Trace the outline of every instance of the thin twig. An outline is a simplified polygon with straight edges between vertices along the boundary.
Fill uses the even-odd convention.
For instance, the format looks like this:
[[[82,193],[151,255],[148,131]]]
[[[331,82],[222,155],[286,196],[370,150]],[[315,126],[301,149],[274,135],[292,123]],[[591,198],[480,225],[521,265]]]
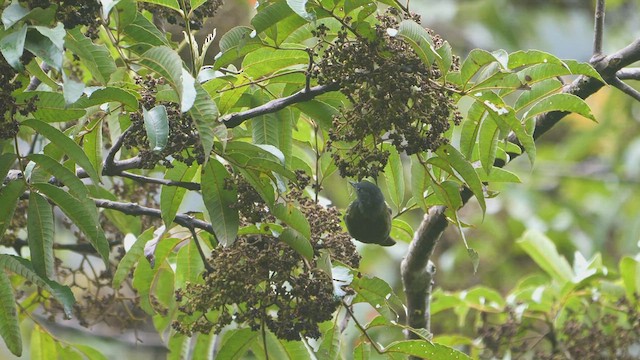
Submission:
[[[370,336],[367,331],[359,322],[350,308],[350,305],[346,303],[343,298],[342,303],[343,305],[352,319],[353,319],[355,324],[359,329],[365,336],[369,341],[378,354],[381,354],[385,353],[383,349],[379,349],[377,344]]]
[[[191,233],[198,252],[203,262],[204,266],[208,273],[212,272],[213,268],[207,260],[207,258],[199,242],[196,231],[193,227],[190,227],[189,229]]]
[[[640,92],[617,78],[614,78],[609,81],[610,85],[611,85],[638,101],[640,101]]]
[[[199,191],[201,187],[199,183],[179,181],[174,181],[174,180],[154,178],[146,176],[131,173],[126,171],[123,171],[118,174],[123,177],[128,178],[141,183],[149,183],[167,186],[172,186],[179,187],[194,191]]]
[[[640,68],[627,68],[619,70],[616,74],[616,77],[621,80],[640,80]]]
[[[595,12],[594,37],[593,51],[593,55],[596,56],[602,54],[602,48],[604,29],[605,7],[605,0],[597,0]]]

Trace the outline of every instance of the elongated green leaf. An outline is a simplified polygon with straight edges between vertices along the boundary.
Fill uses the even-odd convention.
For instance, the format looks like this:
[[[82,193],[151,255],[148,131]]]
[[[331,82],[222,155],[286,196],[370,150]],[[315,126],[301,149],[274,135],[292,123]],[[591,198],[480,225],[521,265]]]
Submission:
[[[425,340],[405,340],[401,341],[395,342],[385,348],[385,352],[396,353],[401,353],[405,355],[409,355],[432,360],[471,360],[472,358],[462,352],[450,347],[438,344],[435,344]]]
[[[496,122],[491,119],[485,119],[480,126],[480,131],[478,137],[479,140],[478,153],[482,166],[486,173],[490,173],[496,158],[496,153],[498,146],[500,131]]]
[[[116,64],[109,51],[104,44],[96,44],[84,35],[82,33],[79,26],[67,31],[65,42],[65,47],[75,55],[79,57],[82,62],[99,83],[105,85],[109,82],[110,76],[116,71]]]
[[[75,299],[71,290],[68,286],[63,286],[56,282],[39,276],[34,270],[30,262],[26,259],[15,256],[3,254],[0,254],[0,269],[8,270],[30,281],[39,287],[45,290],[53,295],[59,303],[63,305],[64,312],[67,318],[71,318],[73,306],[75,303]]]
[[[425,199],[426,193],[430,183],[427,177],[426,171],[424,167],[418,160],[416,156],[412,156],[411,163],[411,192],[415,201],[420,207],[423,211],[427,212],[429,208]]]
[[[82,199],[88,197],[88,190],[84,184],[75,174],[52,158],[43,154],[31,154],[26,158],[34,162],[48,173],[56,177],[56,180],[60,182],[69,188],[69,192],[74,195],[78,199]]]
[[[218,122],[219,113],[216,104],[211,98],[209,94],[205,91],[199,83],[195,83],[196,95],[195,101],[188,113],[193,119],[200,138],[205,156],[205,162],[208,161],[214,142],[214,133],[224,146],[227,140],[227,133],[225,125]]]
[[[54,28],[50,28],[41,26],[31,26],[27,32],[27,36],[25,40],[25,48],[42,59],[48,64],[57,70],[61,70],[64,54],[64,37],[66,33],[62,23],[58,21],[58,25]]]
[[[220,38],[220,54],[216,58],[214,65],[214,69],[219,69],[222,67],[232,63],[236,60],[242,58],[247,54],[265,45],[259,37],[252,34],[254,30],[252,28],[245,26],[239,26],[230,30]]]
[[[168,346],[169,353],[167,356],[167,360],[180,360],[188,358],[190,343],[191,345],[191,338],[183,334],[176,333],[172,333],[169,339],[167,348]]]
[[[523,50],[509,54],[509,58],[508,65],[509,69],[516,69],[525,66],[530,66],[536,64],[555,64],[565,66],[565,65],[561,60],[549,53],[538,50]]]
[[[9,65],[18,70],[22,70],[23,65],[20,59],[24,51],[24,48],[27,31],[27,24],[22,24],[22,25],[9,34],[3,36],[0,40],[0,51]]]
[[[177,93],[180,99],[182,112],[186,112],[192,107],[196,97],[197,91],[192,77],[185,71],[183,71],[183,65],[182,60],[176,51],[167,46],[155,46],[141,55],[140,64],[154,71],[166,79],[169,84]]]
[[[0,186],[0,204],[3,204],[0,207],[0,236],[3,236],[7,226],[11,221],[20,196],[24,193],[26,186],[25,182],[20,180],[12,181],[4,186]]]
[[[217,355],[217,358],[232,360],[241,359],[242,357],[258,338],[258,333],[247,328],[242,329],[234,329],[227,331],[224,335],[220,350]]]
[[[278,132],[279,128],[279,120],[276,114],[267,114],[251,119],[251,125],[253,142],[257,144],[268,144],[273,145],[277,147],[279,142],[279,136]]]
[[[92,130],[84,134],[83,139],[82,147],[90,161],[92,165],[95,169],[102,169],[102,154],[103,144],[102,139],[103,131],[103,127],[98,124],[94,126]]]
[[[179,6],[178,0],[142,0],[142,1],[155,4],[172,9],[176,11],[181,11],[180,4]]]
[[[36,189],[53,201],[86,236],[92,245],[100,255],[107,266],[109,263],[109,254],[110,248],[98,220],[96,207],[90,199],[83,201],[76,198],[58,187],[45,183],[38,183],[31,185]]]
[[[368,303],[379,313],[389,320],[394,321],[398,321],[398,311],[402,311],[403,307],[402,301],[397,297],[390,285],[383,280],[376,277],[363,276],[355,279],[351,285],[357,294],[352,303],[364,302]]]
[[[566,284],[573,279],[574,275],[573,271],[567,260],[557,252],[556,246],[550,239],[540,232],[533,230],[527,230],[517,242],[530,257],[553,279],[557,281],[562,285]]]
[[[2,11],[1,19],[4,26],[5,30],[8,29],[23,18],[29,13],[28,9],[22,6],[21,6],[19,2],[14,0],[11,4]]]
[[[561,90],[563,85],[558,79],[555,78],[551,79],[545,80],[532,85],[528,91],[525,91],[519,96],[514,105],[514,110],[519,111],[528,106],[534,103],[540,99],[544,97],[548,96]]]
[[[53,80],[50,76],[43,71],[38,62],[35,58],[34,60],[30,61],[25,67],[29,74],[35,77],[47,85],[52,89],[58,89],[59,84]]]
[[[163,220],[167,228],[170,228],[185,195],[187,190],[183,187],[173,186],[164,186],[161,191],[161,197],[160,204]],[[176,181],[187,182],[192,181],[198,169],[198,166],[188,166],[183,163],[177,161],[173,163],[173,167],[167,170],[165,174],[165,179]]]
[[[138,110],[138,102],[137,95],[128,90],[116,87],[109,86],[109,87],[100,88],[92,92],[90,96],[81,98],[71,106],[74,108],[86,108],[110,102],[117,102],[125,105],[130,110]]]
[[[286,2],[282,1],[266,3],[265,7],[260,7],[257,14],[252,18],[251,23],[258,34],[275,25],[279,22],[290,16],[294,16],[298,17],[289,6]]]
[[[53,212],[51,206],[45,198],[35,192],[30,192],[27,222],[28,240],[32,263],[35,271],[41,278],[50,278],[54,272],[54,264],[53,245],[54,227]]]
[[[480,130],[480,127],[486,115],[486,111],[482,105],[478,102],[473,102],[468,111],[465,121],[463,123],[460,138],[460,151],[467,159],[471,159],[475,147],[476,147],[478,135]]]
[[[313,13],[309,13],[306,9],[307,0],[286,0],[287,3],[292,10],[301,17],[308,21],[312,21],[316,18],[315,17]]]
[[[404,171],[402,161],[398,152],[394,149],[389,149],[389,153],[390,155],[387,163],[385,167],[384,174],[388,189],[391,201],[395,206],[398,211],[400,210],[404,201],[405,184],[404,183]]]
[[[73,160],[88,173],[90,177],[96,184],[100,182],[99,176],[95,169],[81,147],[66,135],[59,130],[43,122],[31,119],[22,122],[21,124],[30,127],[47,138],[61,150],[70,158]]]
[[[633,258],[629,257],[625,257],[619,262],[620,275],[622,279],[626,294],[628,300],[633,303],[637,303],[638,300],[636,295],[640,292],[640,262]]]
[[[280,203],[272,207],[271,210],[274,216],[281,220],[294,229],[301,233],[306,239],[310,239],[311,233],[310,226],[306,218],[302,212],[296,207],[292,204],[284,204]]]
[[[132,46],[129,47],[134,53],[141,54],[150,49],[156,46],[170,45],[163,33],[159,31],[155,25],[148,20],[145,16],[138,12],[135,15],[134,20],[128,24],[123,28],[123,32],[126,36],[125,38]],[[123,14],[135,11],[135,2],[133,9],[122,9],[127,10]],[[125,19],[125,23],[129,20]],[[122,2],[126,4],[127,2]]]
[[[83,354],[90,360],[108,360],[107,357],[97,350],[89,346],[81,344],[73,344],[74,349],[75,348]]]
[[[148,111],[143,108],[143,116],[145,128],[150,147],[152,151],[161,152],[167,145],[169,134],[169,121],[165,105],[158,105]]]
[[[482,68],[492,63],[497,61],[494,55],[484,50],[478,49],[473,49],[469,54],[462,64],[460,72],[461,85],[466,89],[468,84],[472,79],[475,76],[479,73]]]
[[[297,252],[301,255],[310,260],[313,258],[313,248],[308,238],[293,228],[287,227],[282,232],[279,236],[279,239],[287,244]]]
[[[144,254],[144,248],[146,243],[153,238],[154,229],[149,227],[146,231],[139,235],[135,242],[120,261],[114,274],[112,283],[114,289],[119,289],[122,283],[133,267]]]
[[[176,288],[181,288],[188,282],[195,283],[202,279],[201,275],[204,268],[203,261],[194,242],[190,241],[187,245],[183,246],[178,252],[176,260]]]
[[[9,171],[13,165],[17,157],[16,154],[12,153],[3,153],[5,154],[0,154],[0,179],[4,180]]]
[[[68,109],[65,104],[64,96],[60,93],[41,91],[33,91],[16,94],[16,104],[24,105],[36,98],[35,103],[37,110],[31,114],[37,119],[46,122],[64,122],[78,119],[85,115],[86,111],[83,109],[78,109],[70,107]]]
[[[316,353],[319,360],[337,360],[340,355],[340,347],[342,338],[340,332],[339,316],[336,316],[332,321],[328,321],[320,324],[320,329],[323,336],[322,341]]]
[[[246,55],[242,63],[244,72],[250,79],[256,79],[263,76],[276,73],[284,69],[296,69],[303,70],[308,66],[309,56],[305,51],[297,50],[281,50],[265,47],[254,51]]]
[[[483,212],[486,210],[486,206],[481,182],[475,170],[470,162],[456,149],[448,144],[438,149],[438,155],[443,156],[462,177],[466,184],[471,190],[482,208]]]
[[[554,94],[542,99],[533,105],[524,116],[524,118],[531,118],[542,113],[553,111],[559,111],[577,113],[591,120],[596,121],[589,107],[583,99],[575,95],[566,93],[557,93],[559,94]]]
[[[563,60],[564,65],[569,68],[574,75],[583,75],[591,77],[596,79],[604,83],[606,83],[604,79],[601,76],[589,63],[579,62],[575,60]]]
[[[10,281],[4,270],[0,270],[0,335],[3,339],[7,347],[13,355],[20,357],[22,354],[22,342],[18,316],[15,303],[15,300]]]
[[[196,342],[193,350],[193,354],[192,360],[214,360],[213,355],[213,347],[218,336],[212,332],[211,334],[205,334],[201,333],[197,334]]]
[[[62,356],[62,354],[58,354],[56,343],[54,339],[45,331],[39,326],[41,325],[36,325],[34,331],[31,332],[30,353],[30,359],[34,360],[38,360],[57,359],[59,355]]]
[[[513,182],[520,183],[521,181],[519,177],[515,174],[509,171],[502,168],[493,167],[488,175],[483,168],[476,169],[480,178],[481,182]]]
[[[287,360],[298,360],[313,359],[302,341],[290,341],[279,339],[270,331],[266,331],[266,350],[264,341],[256,341],[252,349],[257,358],[266,358],[268,353],[268,358]]]
[[[322,101],[316,98],[312,100],[295,104],[295,107],[311,118],[315,122],[323,129],[327,130],[332,127],[332,120],[334,115],[338,114],[340,110],[333,105]]]
[[[227,246],[233,244],[237,235],[239,224],[239,217],[238,210],[232,207],[237,203],[237,190],[234,188],[229,188],[226,182],[231,177],[224,166],[217,159],[211,159],[202,170],[202,190],[203,200],[211,219],[212,226],[217,239],[222,245]]]
[[[412,241],[414,235],[414,231],[412,227],[406,222],[397,218],[392,220],[392,227],[390,236],[394,239],[408,243]]]
[[[409,43],[416,53],[418,55],[425,65],[429,66],[433,64],[436,59],[443,61],[435,49],[431,35],[419,24],[411,20],[403,20],[399,26],[397,35],[402,37],[407,43]]]

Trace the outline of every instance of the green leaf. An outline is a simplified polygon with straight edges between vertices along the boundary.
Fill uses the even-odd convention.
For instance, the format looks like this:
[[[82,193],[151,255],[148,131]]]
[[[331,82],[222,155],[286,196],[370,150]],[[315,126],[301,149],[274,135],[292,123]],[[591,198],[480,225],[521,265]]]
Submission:
[[[9,182],[6,186],[0,186],[0,204],[3,204],[0,207],[0,238],[4,235],[7,226],[11,221],[19,199],[26,187],[25,181],[19,180]]]
[[[622,279],[626,294],[628,300],[633,303],[638,303],[637,293],[638,295],[640,292],[640,262],[633,258],[626,256],[619,262],[620,275]]]
[[[15,162],[16,158],[17,158],[16,154],[12,153],[2,153],[4,154],[0,154],[0,179],[4,180],[9,171]]]
[[[227,182],[231,177],[225,167],[217,159],[210,159],[206,166],[202,168],[202,192],[203,200],[209,214],[216,239],[224,246],[229,246],[235,241],[239,226],[239,217],[238,210],[233,207],[237,201],[237,190],[234,188],[228,188]]]
[[[252,28],[245,26],[239,26],[230,30],[221,37],[219,45],[220,49],[220,53],[216,57],[213,69],[219,69],[234,62],[238,59],[242,58],[247,54],[256,50],[264,46],[262,40],[257,36],[252,36],[253,30]]]
[[[155,4],[175,10],[181,13],[181,9],[178,0],[140,0],[142,1]]]
[[[527,119],[543,113],[554,111],[570,112],[579,114],[591,120],[596,121],[589,107],[583,99],[575,95],[566,93],[557,93],[559,94],[554,94],[540,100],[536,103],[527,111],[523,117],[523,119]]]
[[[604,79],[601,76],[589,63],[579,62],[575,60],[563,60],[564,65],[569,68],[573,75],[583,75],[591,77],[596,79],[604,83],[606,83]]]
[[[251,52],[246,55],[242,63],[243,71],[249,79],[255,79],[282,71],[286,69],[293,69],[304,70],[308,65],[309,59],[309,55],[305,52],[301,50],[287,50],[275,49],[268,47],[264,47]]]
[[[191,360],[214,360],[212,351],[215,341],[219,335],[217,335],[213,333],[208,334],[198,333],[195,345],[193,351]]]
[[[128,90],[116,87],[106,87],[100,88],[92,92],[89,97],[84,97],[80,99],[71,106],[74,108],[86,108],[111,102],[117,102],[123,104],[130,110],[138,110],[138,100],[135,94]]]
[[[164,34],[141,13],[137,12],[133,21],[125,26],[123,26],[123,34],[126,35],[125,39],[131,46],[128,48],[137,54],[141,54],[150,49],[169,44]],[[135,2],[134,4],[134,9],[129,9],[131,11],[135,11]],[[125,11],[123,14],[127,14],[129,11]]]
[[[97,350],[89,346],[81,344],[73,344],[72,346],[74,347],[83,354],[90,360],[108,360],[106,356],[101,353]]]
[[[400,210],[404,202],[405,185],[404,182],[404,170],[400,154],[394,149],[388,148],[390,154],[387,163],[385,167],[384,174],[391,202],[395,205],[396,209]]]
[[[29,13],[28,9],[21,6],[17,0],[13,0],[9,6],[5,8],[2,12],[1,18],[4,25],[5,30],[9,29],[12,26],[23,18]]]
[[[464,90],[467,86],[474,76],[475,76],[479,73],[481,69],[490,64],[497,61],[494,55],[484,50],[478,49],[473,49],[469,54],[462,64],[460,71],[460,80]]]
[[[64,71],[62,73],[63,82],[62,86],[63,90],[63,96],[65,101],[65,105],[67,106],[76,102],[82,95],[85,87],[84,83],[73,80],[68,77]]]
[[[176,268],[175,272],[176,276],[176,288],[183,288],[187,282],[196,283],[202,279],[201,275],[204,268],[203,261],[198,251],[196,244],[191,240],[189,243],[179,249],[176,259]]]
[[[165,105],[158,105],[148,111],[143,106],[143,116],[145,128],[150,148],[155,152],[162,152],[167,145],[169,134],[169,120]]]
[[[65,42],[65,47],[75,55],[79,57],[82,62],[97,81],[101,84],[106,85],[109,81],[110,77],[116,70],[116,64],[105,44],[96,44],[84,35],[82,33],[79,26],[67,31]]]
[[[340,331],[339,317],[335,316],[333,320],[324,322],[319,326],[322,334],[323,334],[321,343],[316,354],[319,360],[335,360],[339,359],[340,353],[340,348],[342,337]]]
[[[482,182],[511,182],[520,183],[521,181],[519,177],[515,174],[505,169],[496,167],[492,167],[491,171],[488,175],[483,168],[476,169],[479,177]]]
[[[552,78],[533,84],[529,90],[523,91],[516,101],[513,108],[517,111],[519,111],[536,102],[540,99],[548,96],[561,90],[563,85],[558,79]]]
[[[269,358],[283,360],[298,360],[313,359],[310,355],[303,341],[290,341],[279,339],[271,332],[267,330],[265,333],[266,346],[264,341],[255,341],[252,350],[257,359],[262,359]]]
[[[573,270],[566,259],[558,253],[555,245],[550,239],[540,232],[533,230],[527,230],[520,238],[517,242],[530,257],[553,279],[557,281],[562,285],[566,284],[572,280],[574,276]]]
[[[42,329],[40,325],[36,325],[34,329],[31,333],[30,354],[30,360],[39,360],[58,359],[58,353],[56,345],[56,341],[44,330]]]
[[[54,273],[54,262],[53,247],[54,225],[53,212],[51,206],[45,198],[35,192],[30,192],[27,220],[28,241],[32,264],[36,273],[43,278],[51,278]]]
[[[48,37],[43,35],[41,32],[33,30],[28,30],[24,48],[45,61],[49,65],[57,70],[61,70],[63,59],[63,49],[59,47]],[[65,30],[62,28],[63,34]],[[62,27],[61,23],[58,24]]]
[[[22,354],[22,342],[18,316],[15,302],[15,298],[12,289],[11,283],[5,271],[0,270],[0,335],[3,339],[7,347],[13,355],[20,357]]]
[[[351,285],[357,294],[352,303],[364,302],[368,303],[379,313],[387,319],[391,321],[398,321],[398,311],[402,311],[404,305],[394,292],[390,285],[382,279],[375,277],[364,276],[360,277],[355,277]]]
[[[89,159],[92,165],[96,169],[102,168],[103,132],[103,127],[98,122],[101,120],[96,120],[96,126],[94,126],[92,130],[88,132],[83,135],[83,140],[82,147],[85,153]]]
[[[280,234],[278,238],[287,244],[297,252],[309,260],[313,259],[313,248],[308,238],[293,228],[287,227]]]
[[[120,261],[114,274],[112,283],[114,289],[119,289],[123,281],[128,275],[133,267],[144,254],[144,248],[146,243],[154,237],[154,229],[150,228],[138,236],[138,237],[131,247],[126,253]]]
[[[96,184],[100,182],[99,176],[95,169],[81,147],[66,135],[52,126],[40,121],[32,119],[22,121],[21,125],[30,127],[48,139],[81,167],[85,170],[90,177]]]
[[[221,345],[217,354],[217,358],[232,360],[241,359],[242,357],[258,338],[259,333],[247,328],[242,329],[233,329],[225,332]]]
[[[16,94],[16,104],[25,105],[34,98],[36,98],[35,103],[37,110],[31,114],[37,119],[46,122],[64,122],[78,119],[85,115],[86,111],[83,109],[67,108],[65,104],[64,96],[60,93],[40,91],[35,91],[31,92],[25,92]]]
[[[479,128],[480,130],[478,136],[478,153],[482,167],[486,173],[490,173],[496,158],[496,152],[497,152],[500,130],[495,121],[491,119],[485,119],[481,124]]]
[[[279,203],[274,206],[270,208],[275,217],[281,220],[292,228],[298,231],[303,236],[308,240],[311,235],[311,230],[308,221],[302,212],[296,207],[292,204],[288,203],[287,204]]]
[[[188,358],[189,350],[191,343],[191,338],[183,334],[177,333],[172,333],[169,338],[168,345],[169,354],[167,356],[167,360],[180,360]]]
[[[24,67],[20,59],[23,55],[27,30],[27,24],[23,24],[18,28],[13,30],[10,34],[4,35],[0,41],[0,51],[9,65],[11,65],[15,70],[20,70]]]
[[[422,164],[421,164],[416,156],[411,156],[411,193],[413,197],[416,202],[424,212],[427,212],[429,208],[425,198],[427,190],[430,184],[429,180],[426,173],[426,170]]]
[[[305,114],[323,129],[326,130],[331,129],[333,117],[339,113],[340,109],[332,104],[322,101],[322,99],[314,98],[316,99],[295,104],[294,106]]]
[[[432,65],[434,61],[438,60],[443,61],[435,49],[432,37],[422,26],[412,20],[403,20],[399,25],[397,35],[402,37],[414,50],[423,63],[428,66]]]
[[[259,34],[271,27],[276,25],[281,21],[290,16],[297,16],[285,1],[280,1],[267,3],[263,8],[262,6],[258,9],[258,13],[251,19],[251,23],[255,29],[255,31]]]
[[[193,106],[197,93],[193,79],[186,70],[183,71],[182,60],[177,52],[167,46],[155,46],[141,55],[140,64],[152,70],[161,75],[176,92],[180,99],[182,112],[186,112]]]
[[[214,142],[214,133],[224,146],[227,140],[227,130],[224,124],[218,122],[219,113],[215,103],[207,92],[202,87],[199,83],[195,83],[196,97],[193,105],[188,113],[193,119],[201,141],[206,162],[208,161]]]
[[[39,276],[34,270],[30,262],[26,259],[15,256],[3,254],[0,254],[0,269],[8,270],[30,281],[37,286],[45,290],[55,297],[55,298],[63,307],[63,309],[67,318],[71,318],[73,306],[75,303],[75,299],[71,290],[68,286],[63,286],[56,282]]]
[[[445,40],[442,44],[436,51],[440,58],[436,58],[436,61],[440,70],[442,78],[446,78],[447,73],[450,71],[453,60],[452,49],[450,44]]]
[[[34,59],[28,63],[25,67],[28,73],[41,81],[52,89],[59,89],[59,84],[53,80],[50,76],[43,71],[38,62],[37,59]]]
[[[173,221],[182,202],[187,190],[183,187],[175,186],[163,186],[161,190],[161,195],[160,206],[163,220],[167,229],[170,228]],[[171,168],[167,169],[164,177],[169,180],[181,182],[189,182],[193,180],[198,168],[197,166],[188,166],[182,162],[174,161]]]
[[[202,5],[208,1],[206,0],[190,0],[191,11],[195,11],[194,10]]]
[[[564,64],[561,60],[554,56],[549,53],[538,50],[520,50],[522,51],[517,51],[509,55],[508,68],[511,69],[516,69],[525,66],[530,66],[536,64],[555,64],[564,66]]]
[[[465,354],[453,348],[438,344],[431,343],[425,340],[404,340],[392,343],[385,348],[385,352],[395,352],[427,359],[432,360],[471,360],[472,358]]]
[[[36,189],[53,201],[86,236],[92,245],[100,255],[107,266],[109,263],[109,256],[110,248],[103,231],[98,221],[97,210],[94,203],[90,199],[80,200],[61,189],[47,183],[38,183],[31,185]]]
[[[316,19],[313,13],[311,13],[307,12],[306,8],[307,0],[286,0],[286,2],[293,11],[301,17],[308,21],[312,21]]]
[[[446,159],[453,168],[457,171],[471,190],[482,208],[483,212],[486,211],[486,206],[481,182],[475,170],[472,165],[459,151],[449,144],[448,144],[441,147],[438,151],[438,155]]]
[[[390,236],[394,239],[408,243],[412,241],[414,235],[414,231],[410,224],[402,220],[395,218],[392,222],[392,227]]]

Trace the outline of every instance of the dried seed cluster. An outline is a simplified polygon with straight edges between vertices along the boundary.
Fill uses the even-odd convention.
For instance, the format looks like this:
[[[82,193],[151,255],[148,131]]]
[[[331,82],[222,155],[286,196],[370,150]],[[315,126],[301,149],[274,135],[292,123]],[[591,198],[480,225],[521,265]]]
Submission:
[[[241,236],[232,246],[215,248],[209,261],[213,270],[205,274],[203,283],[188,283],[186,287],[177,291],[176,296],[182,313],[173,324],[174,329],[185,334],[196,332],[220,332],[224,327],[232,322],[245,325],[256,331],[264,325],[280,339],[299,340],[300,336],[317,338],[321,335],[318,324],[331,318],[339,303],[339,299],[335,296],[331,277],[317,266],[322,250],[330,252],[331,258],[356,268],[360,259],[349,237],[342,230],[337,210],[324,208],[303,195],[302,187],[290,191],[287,197],[296,202],[310,223],[314,258],[310,261],[305,259],[288,245],[274,236],[264,235]],[[256,197],[247,196],[239,206],[244,224],[266,214],[261,209],[257,214],[247,214],[251,207],[248,202]],[[300,186],[305,187],[309,178],[299,173]],[[253,208],[262,209],[264,204],[256,201]]]
[[[98,21],[95,20],[99,18],[102,5],[99,1],[75,0],[59,0],[55,1],[43,0],[28,0],[27,5],[30,9],[39,8],[47,9],[53,4],[57,5],[55,16],[56,20],[64,24],[65,29],[72,29],[77,26],[82,25],[86,26],[86,35],[93,39],[98,38]]]
[[[215,15],[218,10],[223,4],[223,0],[214,0],[210,1],[207,1],[203,4],[191,12],[191,7],[190,2],[186,0],[185,4],[187,8],[186,13],[192,12],[191,13],[189,19],[189,25],[192,30],[198,30],[202,28],[203,24],[206,19]],[[151,12],[154,16],[162,19],[166,19],[167,22],[172,25],[177,25],[185,28],[186,26],[182,18],[177,16],[179,15],[175,10],[162,6],[139,1],[138,5],[140,9],[145,9]]]
[[[351,20],[347,18],[335,40],[329,43],[325,41],[328,29],[321,24],[314,33],[323,43],[321,47],[322,53],[312,72],[320,84],[339,83],[342,93],[349,98],[353,106],[342,110],[334,119],[332,128],[329,132],[330,148],[341,175],[361,178],[369,176],[376,177],[386,164],[389,153],[381,147],[383,142],[391,143],[398,151],[410,154],[436,149],[447,142],[445,135],[451,123],[459,124],[461,120],[451,93],[436,80],[441,75],[438,67],[425,65],[409,45],[399,37],[391,36],[403,18],[419,19],[414,15],[399,14],[397,10],[391,8],[379,17],[372,36],[363,36],[350,26]],[[442,46],[442,39],[432,33],[436,47]],[[352,31],[356,33],[356,40],[351,35]]]

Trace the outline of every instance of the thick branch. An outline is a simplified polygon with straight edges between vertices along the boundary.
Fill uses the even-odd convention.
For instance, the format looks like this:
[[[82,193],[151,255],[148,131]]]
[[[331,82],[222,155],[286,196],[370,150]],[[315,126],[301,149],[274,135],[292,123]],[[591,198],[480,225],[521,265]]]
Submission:
[[[438,206],[431,209],[425,216],[409,247],[407,255],[402,261],[401,269],[403,284],[407,298],[407,324],[413,327],[429,329],[430,315],[428,309],[430,299],[432,278],[435,270],[430,263],[430,259],[437,241],[448,225],[445,213],[446,207]],[[592,64],[607,81],[611,81],[622,68],[640,60],[640,38],[619,51],[609,56],[605,56],[596,54],[592,59]],[[563,92],[572,94],[585,99],[599,90],[605,84],[595,79],[582,76],[563,88]],[[534,138],[539,138],[569,113],[557,111],[543,114],[536,118],[536,125],[534,131]],[[472,197],[469,189],[463,189],[461,193],[464,204]],[[511,133],[507,140],[522,147],[515,134]],[[495,165],[501,167],[506,164],[502,161],[497,161]],[[519,154],[510,154],[510,159],[516,158]]]
[[[296,103],[303,102],[313,99],[315,97],[325,93],[338,90],[339,88],[338,83],[331,83],[333,84],[322,85],[310,88],[308,91],[302,90],[294,94],[287,97],[275,99],[257,107],[244,111],[223,116],[221,119],[227,128],[232,128],[241,124],[246,120],[262,115],[276,112],[283,109],[288,106]]]
[[[93,199],[97,207],[105,208],[115,210],[129,215],[140,216],[140,215],[151,216],[157,218],[161,218],[161,211],[157,209],[146,207],[133,203],[126,203],[106,200],[104,199]],[[213,234],[213,230],[212,225],[206,222],[185,214],[179,214],[175,216],[174,222],[182,226],[189,228],[199,228]]]

